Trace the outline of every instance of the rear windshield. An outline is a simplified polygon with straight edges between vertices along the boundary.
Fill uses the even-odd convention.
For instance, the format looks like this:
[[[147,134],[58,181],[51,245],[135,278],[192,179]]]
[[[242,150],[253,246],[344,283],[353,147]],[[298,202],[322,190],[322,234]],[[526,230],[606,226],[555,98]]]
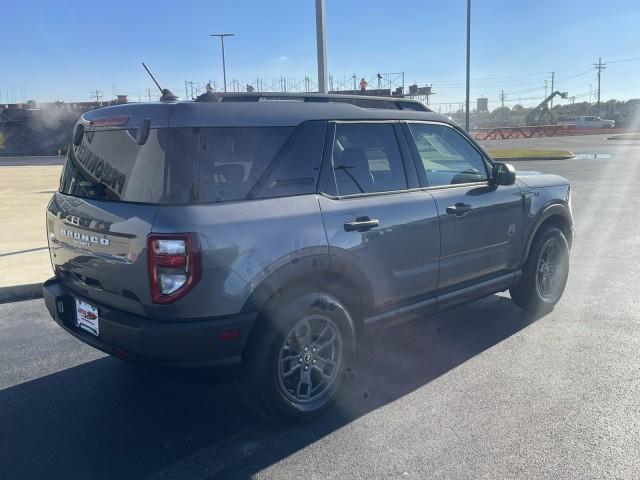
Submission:
[[[315,192],[322,154],[326,122],[307,122],[297,127],[236,127],[152,129],[145,144],[141,146],[136,143],[136,130],[106,130],[85,132],[79,146],[71,146],[62,175],[60,192],[69,195],[100,200],[162,204],[183,204],[216,202],[306,194]]]

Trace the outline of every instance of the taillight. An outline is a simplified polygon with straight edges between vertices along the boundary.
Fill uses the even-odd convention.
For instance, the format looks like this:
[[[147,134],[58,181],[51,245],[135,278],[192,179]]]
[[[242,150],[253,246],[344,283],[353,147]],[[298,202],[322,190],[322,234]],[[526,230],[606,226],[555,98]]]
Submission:
[[[169,234],[148,235],[148,263],[152,298],[154,303],[165,304],[173,302],[182,297],[197,284],[201,276],[201,269],[200,246],[198,236],[193,233]]]

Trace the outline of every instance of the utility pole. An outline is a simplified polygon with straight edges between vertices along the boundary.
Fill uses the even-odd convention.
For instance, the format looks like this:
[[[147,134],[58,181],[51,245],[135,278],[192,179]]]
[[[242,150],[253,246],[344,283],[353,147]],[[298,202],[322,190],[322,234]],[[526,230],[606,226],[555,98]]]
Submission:
[[[551,72],[551,90],[550,94],[553,94],[554,90],[554,86],[555,72]],[[553,98],[551,98],[550,104],[550,108],[553,108]]]
[[[194,99],[194,91],[193,86],[194,88],[194,82],[192,81],[187,81],[185,82],[190,88],[191,96],[189,97],[188,93],[187,96],[188,97],[192,99]]]
[[[471,0],[467,0],[467,33],[466,56],[466,98],[465,121],[465,128],[468,133],[470,130],[470,114],[469,110],[470,94],[470,45],[471,23]]]
[[[101,107],[101,103],[100,101],[103,95],[103,92],[98,90],[90,92],[92,96],[90,97],[95,98],[95,100],[96,104],[100,104]]]
[[[601,96],[601,74],[602,70],[606,69],[606,64],[602,63],[601,57],[599,57],[598,63],[593,65],[598,72],[597,77],[598,81],[597,94],[597,115],[599,116],[600,114]]]
[[[504,90],[501,90],[500,98],[501,102],[501,114],[504,122],[506,115],[504,111],[504,102],[506,95],[504,92]]]
[[[150,102],[152,101],[151,99],[151,95],[149,87],[147,90],[148,96],[148,101]]]
[[[430,96],[434,94],[433,90],[432,89],[433,84],[427,86],[426,101],[428,107],[430,104]]]
[[[545,91],[544,98],[546,99],[548,95],[547,93],[548,87],[548,82],[545,78],[544,83],[544,87]]]
[[[210,36],[215,37],[219,37],[221,41],[222,58],[223,74],[224,88],[224,92],[227,92],[226,72],[225,53],[224,42],[224,38],[236,35],[232,33],[222,33],[220,34],[210,34]]]
[[[317,50],[318,87],[318,92],[325,95],[327,92],[328,79],[327,66],[326,43],[325,10],[325,0],[316,0],[316,28]]]

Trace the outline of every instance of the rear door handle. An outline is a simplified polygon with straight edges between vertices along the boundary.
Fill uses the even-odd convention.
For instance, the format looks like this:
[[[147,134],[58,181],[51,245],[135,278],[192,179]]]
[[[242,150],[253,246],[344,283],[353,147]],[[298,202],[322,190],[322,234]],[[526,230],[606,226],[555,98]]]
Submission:
[[[344,223],[344,229],[346,232],[355,231],[359,231],[361,232],[369,230],[372,228],[379,226],[379,219],[371,219],[366,216],[361,217],[357,217],[354,221]]]
[[[447,207],[445,212],[449,215],[462,216],[466,215],[471,209],[471,205],[462,203],[456,203],[455,205]]]

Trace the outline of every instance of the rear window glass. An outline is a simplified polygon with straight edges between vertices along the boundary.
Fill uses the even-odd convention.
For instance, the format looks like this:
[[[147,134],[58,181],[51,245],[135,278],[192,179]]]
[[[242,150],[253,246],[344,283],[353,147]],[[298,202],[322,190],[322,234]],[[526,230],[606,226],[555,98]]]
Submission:
[[[306,194],[315,192],[322,154],[326,122],[307,122],[297,127],[233,127],[152,129],[145,146],[137,145],[134,130],[109,130],[85,132],[81,145],[71,147],[62,176],[60,191],[66,194],[93,199],[164,204],[183,204],[216,202]]]
[[[155,203],[164,203],[170,194],[165,188],[165,179],[167,174],[173,171],[166,163],[167,131],[152,129],[146,143],[142,146],[138,145],[135,138],[136,130],[118,130],[88,131],[83,134],[81,145],[71,146],[62,175],[60,189],[62,193],[80,197],[103,200]]]

